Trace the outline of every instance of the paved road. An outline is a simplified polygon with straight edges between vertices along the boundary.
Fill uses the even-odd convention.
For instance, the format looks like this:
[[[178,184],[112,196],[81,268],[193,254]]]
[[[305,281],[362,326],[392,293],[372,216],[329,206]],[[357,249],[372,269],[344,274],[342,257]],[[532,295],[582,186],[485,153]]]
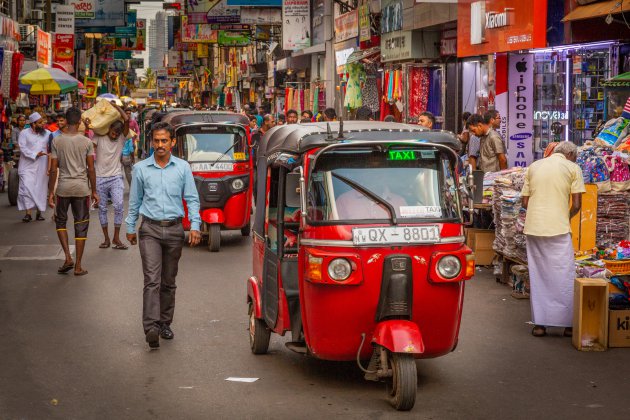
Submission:
[[[270,355],[254,356],[249,352],[244,284],[250,270],[250,242],[237,235],[226,235],[221,253],[211,254],[202,248],[185,250],[181,263],[174,330],[176,337],[172,342],[163,342],[160,351],[148,352],[141,329],[141,269],[137,247],[127,251],[99,250],[100,232],[95,223],[91,226],[85,263],[90,275],[80,278],[55,274],[59,260],[41,259],[55,250],[56,238],[52,221],[23,223],[16,209],[7,206],[6,194],[1,194],[0,205],[0,419],[117,419],[312,418],[517,419],[548,418],[585,418],[630,419],[628,348],[599,353],[581,353],[573,349],[569,340],[558,335],[537,340],[529,335],[529,302],[512,299],[506,286],[498,285],[488,273],[482,272],[468,284],[459,348],[452,354],[438,359],[419,361],[419,393],[415,409],[410,413],[395,413],[385,402],[383,385],[364,381],[355,364],[323,362],[295,354],[285,348],[281,337],[273,337]],[[50,245],[50,248],[31,248],[26,260],[6,259],[29,250],[18,245]],[[259,377],[255,383],[226,382],[227,377]]]

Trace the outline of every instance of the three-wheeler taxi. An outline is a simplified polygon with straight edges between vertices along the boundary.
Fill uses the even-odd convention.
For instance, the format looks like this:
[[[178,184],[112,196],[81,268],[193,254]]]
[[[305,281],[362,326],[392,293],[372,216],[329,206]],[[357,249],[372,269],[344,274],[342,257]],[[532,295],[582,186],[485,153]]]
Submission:
[[[245,116],[233,113],[204,111],[178,111],[165,114],[160,120],[173,125],[177,141],[173,154],[190,163],[200,200],[200,212],[202,223],[202,234],[207,240],[209,250],[213,252],[219,251],[221,242],[221,230],[240,230],[243,236],[249,236],[252,204],[251,183],[253,167],[250,152],[249,120]],[[191,222],[185,217],[184,228],[188,230]]]
[[[336,361],[356,361],[368,380],[386,382],[389,401],[398,410],[410,410],[415,402],[417,387],[416,359],[437,357],[453,351],[457,344],[463,303],[464,281],[474,276],[474,256],[465,243],[461,200],[469,200],[468,185],[458,179],[457,171],[459,142],[452,133],[396,123],[352,121],[343,123],[320,123],[280,126],[267,132],[260,143],[257,159],[258,189],[253,234],[253,274],[247,281],[250,344],[253,354],[267,353],[271,331],[282,336],[290,330],[293,340],[285,345],[292,350],[321,359]]]

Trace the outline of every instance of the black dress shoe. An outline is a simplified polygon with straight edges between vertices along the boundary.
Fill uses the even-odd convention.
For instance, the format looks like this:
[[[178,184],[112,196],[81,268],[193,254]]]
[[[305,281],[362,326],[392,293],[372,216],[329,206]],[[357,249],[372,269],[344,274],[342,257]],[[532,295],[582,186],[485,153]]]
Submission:
[[[174,334],[169,325],[164,324],[161,326],[160,333],[160,337],[164,339],[170,340],[174,338]]]
[[[159,331],[157,327],[152,327],[146,334],[146,341],[151,349],[159,348],[159,335],[160,335]]]

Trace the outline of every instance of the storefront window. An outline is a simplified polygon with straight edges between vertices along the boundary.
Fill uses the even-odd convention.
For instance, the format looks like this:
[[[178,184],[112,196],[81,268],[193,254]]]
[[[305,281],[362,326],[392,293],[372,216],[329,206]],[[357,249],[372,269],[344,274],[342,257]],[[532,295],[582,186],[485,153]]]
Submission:
[[[593,133],[600,121],[607,121],[604,112],[605,98],[602,83],[610,77],[609,56],[609,50],[593,50],[582,49],[574,51],[572,59],[573,63],[573,83],[572,96],[574,113],[572,122],[573,132],[572,140],[581,145],[586,141],[592,139]]]

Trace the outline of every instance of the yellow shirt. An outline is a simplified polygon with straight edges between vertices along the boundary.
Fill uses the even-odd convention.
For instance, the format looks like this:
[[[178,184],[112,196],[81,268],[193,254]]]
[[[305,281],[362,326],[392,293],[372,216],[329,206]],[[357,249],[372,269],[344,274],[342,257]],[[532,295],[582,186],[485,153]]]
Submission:
[[[571,232],[570,221],[570,194],[585,193],[585,188],[581,170],[579,166],[568,160],[561,153],[555,153],[547,158],[535,162],[527,168],[522,196],[530,196],[524,229],[524,233],[528,235],[548,237],[565,234]]]

